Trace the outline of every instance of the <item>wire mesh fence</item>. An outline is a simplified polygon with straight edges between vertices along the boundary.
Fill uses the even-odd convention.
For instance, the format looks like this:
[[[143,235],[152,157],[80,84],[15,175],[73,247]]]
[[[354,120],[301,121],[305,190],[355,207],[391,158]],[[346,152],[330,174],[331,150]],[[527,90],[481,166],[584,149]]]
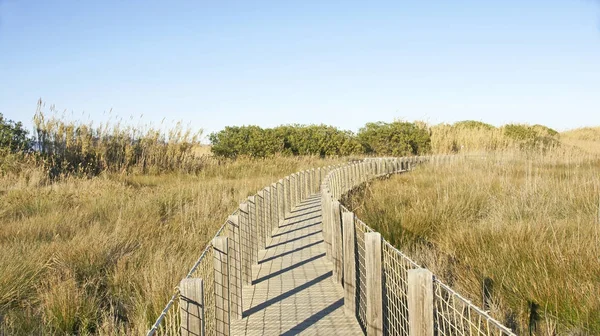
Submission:
[[[323,233],[328,257],[339,260],[333,266],[338,270],[344,267],[340,261],[343,254],[341,233],[335,230],[342,229],[341,213],[350,211],[338,203],[342,196],[360,184],[375,178],[412,169],[416,163],[430,161],[438,163],[451,161],[450,157],[415,157],[401,158],[370,159],[296,173],[250,197],[241,207],[243,211],[236,210],[232,215],[238,215],[238,227],[230,227],[234,224],[229,219],[214,236],[233,239],[229,252],[234,261],[229,263],[230,271],[236,273],[230,278],[235,282],[232,296],[241,296],[241,284],[251,276],[248,262],[256,263],[257,249],[264,248],[271,231],[282,219],[279,214],[288,212],[312,193],[320,190],[323,210]],[[483,311],[442,283],[433,278],[433,302],[435,334],[441,336],[452,335],[461,336],[514,335],[510,330],[503,326]],[[382,299],[383,333],[387,335],[410,335],[408,298],[408,272],[421,267],[383,239],[381,246]],[[356,305],[355,316],[363,330],[368,329],[367,302],[367,253],[364,235],[375,230],[354,216],[355,244],[354,266],[356,273],[356,282],[354,296]],[[186,277],[200,278],[204,280],[204,316],[206,335],[215,335],[215,295],[213,289],[215,285],[214,252],[210,242]],[[179,312],[180,293],[178,288],[147,335],[180,335],[181,318]],[[234,308],[241,303],[241,299],[228,306]]]
[[[512,331],[505,327],[482,310],[439,281],[433,278],[433,288],[434,331],[437,336],[461,336],[465,335],[478,336],[515,335]],[[408,271],[421,267],[383,238],[381,250],[383,295],[382,310],[384,335],[410,335],[408,297]],[[354,162],[345,167],[333,169],[323,178],[322,199],[332,204],[358,185],[375,178],[412,169],[416,164],[429,161],[437,164],[451,162],[454,158],[450,156],[437,156],[435,157],[387,158],[369,159],[359,162]],[[361,327],[366,331],[368,322],[367,309],[366,265],[365,234],[375,231],[355,216],[354,225],[355,232],[356,306],[355,315]],[[335,221],[324,217],[324,226],[335,225]],[[340,212],[349,212],[345,207],[340,206]],[[324,208],[330,206],[324,203]]]
[[[277,227],[278,223],[283,220],[278,214],[289,213],[294,206],[298,205],[301,201],[320,188],[322,179],[334,167],[323,167],[318,170],[319,174],[314,170],[305,171],[293,174],[251,196],[235,210],[225,223],[217,232],[213,238],[222,237],[228,237],[231,241],[227,252],[229,256],[230,287],[229,300],[231,301],[230,310],[239,310],[242,283],[252,277],[250,264],[257,262],[258,250],[264,248],[273,228]],[[214,260],[215,254],[211,239],[198,260],[189,271],[185,278],[198,278],[203,279],[205,289],[203,292],[205,335],[217,335],[215,323],[217,319],[215,293],[215,270]],[[174,293],[146,335],[181,335],[180,301],[181,297],[179,288],[176,286]],[[231,221],[231,216],[237,216],[237,224]]]

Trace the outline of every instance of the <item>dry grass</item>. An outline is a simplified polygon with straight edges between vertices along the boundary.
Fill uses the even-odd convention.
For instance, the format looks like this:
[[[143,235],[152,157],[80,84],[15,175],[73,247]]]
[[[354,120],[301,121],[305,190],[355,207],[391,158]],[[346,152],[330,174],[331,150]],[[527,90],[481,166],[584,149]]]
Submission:
[[[600,127],[585,127],[581,128],[572,130],[561,133],[561,141],[565,144],[572,146],[589,153],[596,154],[596,155],[600,154]]]
[[[226,218],[244,198],[285,175],[305,168],[331,164],[337,161],[312,158],[277,158],[269,160],[238,160],[234,162],[213,160],[197,174],[175,173],[156,175],[120,174],[105,173],[92,179],[70,177],[49,185],[41,170],[32,169],[0,178],[0,318],[7,334],[140,334],[146,331],[170,297],[174,287],[187,272],[206,244]]]
[[[481,306],[482,284],[486,278],[491,279],[493,296],[492,315],[525,335],[531,330],[533,335],[578,334],[600,334],[600,224],[599,209],[600,179],[598,175],[600,159],[570,151],[557,151],[543,155],[516,153],[468,159],[443,166],[423,165],[413,172],[394,176],[387,180],[377,181],[356,192],[346,203],[368,224],[380,232],[395,245],[423,265],[431,269],[446,282]]]

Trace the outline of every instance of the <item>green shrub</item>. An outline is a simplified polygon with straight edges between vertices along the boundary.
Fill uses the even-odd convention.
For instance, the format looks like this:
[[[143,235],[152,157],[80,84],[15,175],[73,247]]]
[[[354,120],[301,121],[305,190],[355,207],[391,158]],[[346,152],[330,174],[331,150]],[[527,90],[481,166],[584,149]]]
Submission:
[[[277,154],[286,155],[316,155],[321,157],[359,154],[363,152],[363,148],[353,134],[348,131],[343,131],[331,126],[321,125],[296,125],[279,126],[271,129],[264,129],[257,126],[226,127],[222,130],[209,136],[212,146],[212,153],[218,156],[230,158],[235,158],[239,156],[245,156],[257,158],[263,158]]]
[[[5,119],[3,115],[0,112],[0,150],[4,149],[13,153],[25,151],[30,151],[32,144],[30,139],[28,136],[28,132],[23,127],[22,122],[15,122],[11,120]]]
[[[212,144],[212,153],[220,157],[234,158],[240,156],[246,156],[260,158],[270,156],[280,151],[283,147],[283,143],[280,142],[273,130],[263,129],[258,126],[229,126],[219,132],[210,134],[209,138]]]
[[[478,121],[470,120],[466,120],[464,121],[460,121],[453,124],[454,127],[459,127],[469,129],[478,129],[491,130],[495,128],[493,125]]]
[[[508,124],[503,127],[503,134],[508,138],[515,142],[519,147],[520,149],[525,150],[539,149],[543,151],[560,146],[560,143],[558,139],[559,135],[557,131],[542,125],[536,125],[532,126],[519,124]]]
[[[359,130],[358,137],[359,141],[363,144],[367,153],[377,155],[390,155],[394,156],[415,155],[420,155],[430,152],[431,148],[431,138],[428,130],[413,123],[397,121],[390,123],[381,122],[371,123],[367,123],[364,127]]]
[[[513,124],[508,124],[503,127],[504,135],[511,139],[515,141],[530,141],[536,139],[537,133],[532,127],[527,125]]]

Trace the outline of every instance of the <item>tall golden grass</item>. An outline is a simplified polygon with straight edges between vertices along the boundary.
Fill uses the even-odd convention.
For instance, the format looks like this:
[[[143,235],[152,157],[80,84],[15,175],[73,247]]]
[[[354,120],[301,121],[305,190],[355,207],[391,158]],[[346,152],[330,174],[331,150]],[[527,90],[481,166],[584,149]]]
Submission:
[[[166,130],[150,125],[123,125],[122,120],[108,121],[95,127],[92,122],[70,121],[60,115],[52,105],[48,110],[40,99],[34,119],[34,134],[36,147],[50,176],[79,175],[94,176],[104,172],[128,172],[157,173],[177,171],[192,172],[201,169],[203,157],[204,151],[200,144],[201,130],[195,131],[179,122]]]
[[[35,169],[28,170],[26,175],[5,175],[0,180],[0,324],[8,335],[53,334],[143,334],[161,311],[180,279],[184,276],[218,228],[243,199],[287,174],[306,168],[330,164],[338,161],[304,157],[263,160],[210,161],[194,174],[175,172],[153,175],[134,173],[126,174],[106,172],[95,178],[64,177],[52,183],[41,182],[43,171],[35,181]]]
[[[520,150],[537,151],[549,150],[554,148],[560,146],[560,136],[556,131],[541,125],[508,124],[501,127],[497,127],[479,122],[473,121],[465,121],[452,124],[427,125],[431,136],[431,142],[432,152],[438,154],[477,153]]]
[[[492,293],[491,314],[520,334],[545,335],[588,335],[600,333],[600,217],[599,209],[600,181],[600,158],[581,151],[562,148],[540,154],[528,152],[506,152],[474,157],[443,165],[426,164],[409,173],[393,176],[388,180],[376,181],[357,191],[345,202],[358,216],[419,263],[429,268],[444,281],[482,307],[482,285],[491,282]]]

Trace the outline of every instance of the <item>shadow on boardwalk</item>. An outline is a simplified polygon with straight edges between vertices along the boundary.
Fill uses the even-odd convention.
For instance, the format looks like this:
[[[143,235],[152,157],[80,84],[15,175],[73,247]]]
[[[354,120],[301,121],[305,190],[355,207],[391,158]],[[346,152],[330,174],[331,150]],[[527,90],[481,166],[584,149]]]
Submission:
[[[272,239],[268,242],[266,250],[260,251],[258,265],[253,265],[252,286],[243,287],[244,313],[242,320],[232,321],[232,335],[294,335],[298,334],[321,335],[364,335],[354,316],[346,316],[343,307],[343,289],[332,281],[332,264],[326,260],[322,231],[320,197],[315,195],[296,207],[281,226],[273,232]]]

